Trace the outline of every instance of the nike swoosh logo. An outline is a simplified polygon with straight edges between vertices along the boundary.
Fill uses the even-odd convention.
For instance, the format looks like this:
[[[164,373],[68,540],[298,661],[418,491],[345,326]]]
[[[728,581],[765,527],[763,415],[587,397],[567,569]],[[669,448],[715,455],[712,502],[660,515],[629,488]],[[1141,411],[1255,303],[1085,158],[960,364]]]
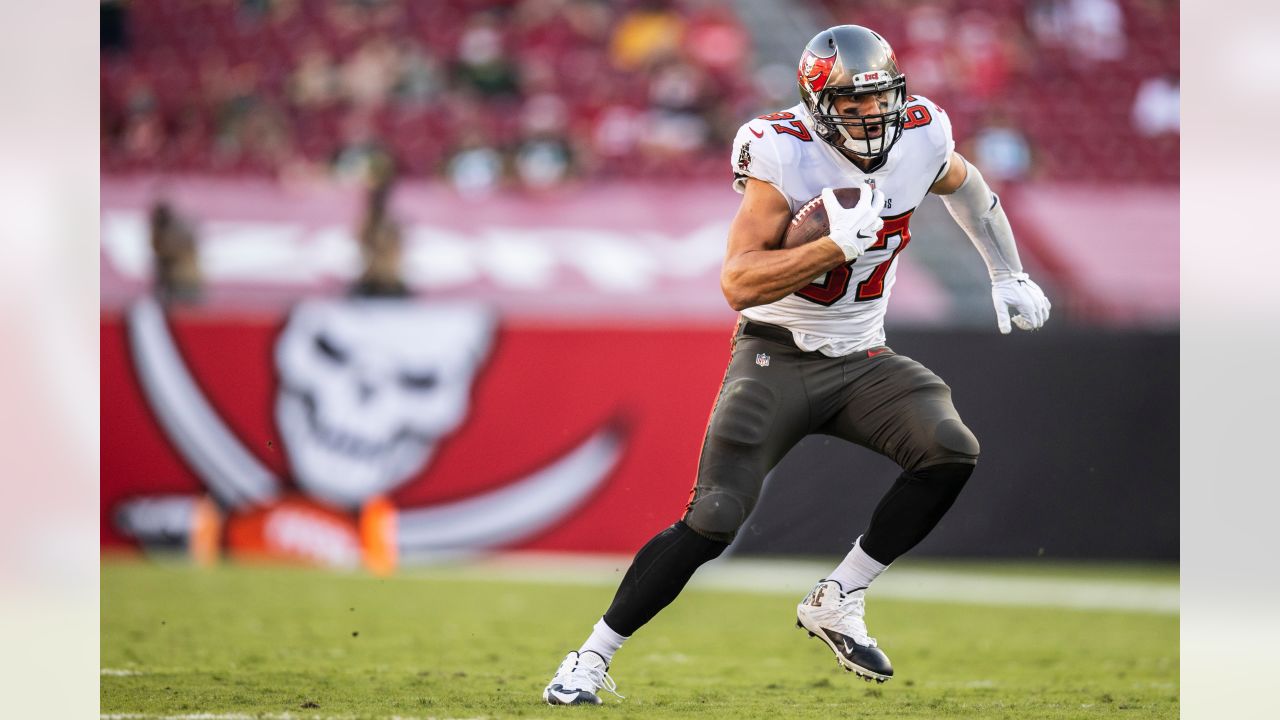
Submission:
[[[579,693],[567,694],[552,690],[550,694],[561,702],[566,704],[570,704],[577,699]]]
[[[874,357],[884,353],[889,350],[886,348],[876,349],[867,351],[867,357]]]
[[[846,656],[853,654],[854,650],[857,646],[855,645],[851,645],[847,639],[842,640],[843,651]]]
[[[753,128],[749,127],[748,129],[758,138],[762,138],[763,136],[763,131],[758,132]]]

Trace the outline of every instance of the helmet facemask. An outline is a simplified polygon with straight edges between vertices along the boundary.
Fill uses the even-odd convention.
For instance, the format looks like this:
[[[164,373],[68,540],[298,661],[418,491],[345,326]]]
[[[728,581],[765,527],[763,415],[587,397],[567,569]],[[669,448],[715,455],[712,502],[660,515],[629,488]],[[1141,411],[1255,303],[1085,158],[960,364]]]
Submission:
[[[885,156],[901,136],[906,101],[905,78],[900,76],[885,88],[870,89],[846,86],[826,89],[818,94],[812,112],[816,131],[822,139],[837,148],[864,159],[876,159]],[[835,106],[838,98],[844,96],[862,96],[875,94],[880,112],[866,115],[844,115],[836,113]]]
[[[825,142],[854,157],[866,160],[883,160],[902,134],[906,100],[906,76],[899,67],[893,50],[884,38],[870,29],[855,25],[840,25],[820,32],[810,40],[801,56],[797,72],[797,81],[801,99],[813,120],[816,132]],[[859,102],[859,112],[844,115],[835,112],[838,98],[849,96],[865,99],[868,94],[875,94],[876,103]]]

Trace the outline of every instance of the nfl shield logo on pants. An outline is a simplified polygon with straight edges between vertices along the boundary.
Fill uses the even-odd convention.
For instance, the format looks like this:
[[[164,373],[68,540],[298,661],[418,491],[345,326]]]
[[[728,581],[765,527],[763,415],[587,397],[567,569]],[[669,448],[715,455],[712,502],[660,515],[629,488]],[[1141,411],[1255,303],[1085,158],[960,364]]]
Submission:
[[[756,364],[762,367],[768,367],[770,363],[770,356],[765,353],[757,353],[755,360]]]

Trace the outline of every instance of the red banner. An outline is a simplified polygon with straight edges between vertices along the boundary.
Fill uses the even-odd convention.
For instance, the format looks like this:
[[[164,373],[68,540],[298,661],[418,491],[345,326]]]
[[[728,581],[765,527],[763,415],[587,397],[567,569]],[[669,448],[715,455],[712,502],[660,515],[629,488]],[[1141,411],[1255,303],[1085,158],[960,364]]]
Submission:
[[[501,324],[475,308],[381,301],[311,301],[283,315],[231,316],[192,310],[164,314],[145,300],[121,315],[107,314],[102,320],[102,545],[174,543],[297,557],[333,565],[352,565],[367,548],[368,510],[385,497],[394,513],[387,540],[402,560],[498,547],[632,553],[649,535],[678,518],[693,480],[705,422],[728,357],[731,323],[692,327]],[[421,343],[396,328],[405,320],[415,324]]]

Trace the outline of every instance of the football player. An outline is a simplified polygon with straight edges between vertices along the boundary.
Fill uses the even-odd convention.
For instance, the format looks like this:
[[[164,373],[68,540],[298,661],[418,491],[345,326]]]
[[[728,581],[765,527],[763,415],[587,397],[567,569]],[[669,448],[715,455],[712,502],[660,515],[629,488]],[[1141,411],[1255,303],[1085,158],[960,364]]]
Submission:
[[[706,430],[694,488],[684,516],[640,548],[607,610],[581,648],[568,654],[543,693],[549,704],[600,704],[599,691],[617,692],[607,666],[624,641],[675,599],[697,568],[722,553],[754,507],[766,474],[801,439],[812,432],[837,436],[885,455],[901,465],[903,471],[875,509],[869,524],[847,555],[797,606],[797,625],[827,643],[841,667],[881,683],[893,677],[893,667],[865,624],[864,592],[891,563],[924,539],[954,502],[976,465],[980,445],[954,407],[949,386],[925,366],[886,347],[883,320],[895,278],[896,260],[910,242],[910,217],[928,192],[937,193],[988,265],[999,332],[1039,329],[1049,319],[1050,301],[1023,270],[1004,209],[977,169],[955,151],[948,116],[926,97],[907,95],[906,78],[885,38],[863,26],[841,25],[821,32],[806,46],[797,72],[801,104],[747,122],[738,132],[731,157],[742,202],[730,230],[720,285],[729,304],[741,313],[731,360]],[[830,235],[793,249],[779,248],[792,215],[818,195],[829,217]],[[854,186],[863,190],[854,208],[841,206],[831,189]]]

